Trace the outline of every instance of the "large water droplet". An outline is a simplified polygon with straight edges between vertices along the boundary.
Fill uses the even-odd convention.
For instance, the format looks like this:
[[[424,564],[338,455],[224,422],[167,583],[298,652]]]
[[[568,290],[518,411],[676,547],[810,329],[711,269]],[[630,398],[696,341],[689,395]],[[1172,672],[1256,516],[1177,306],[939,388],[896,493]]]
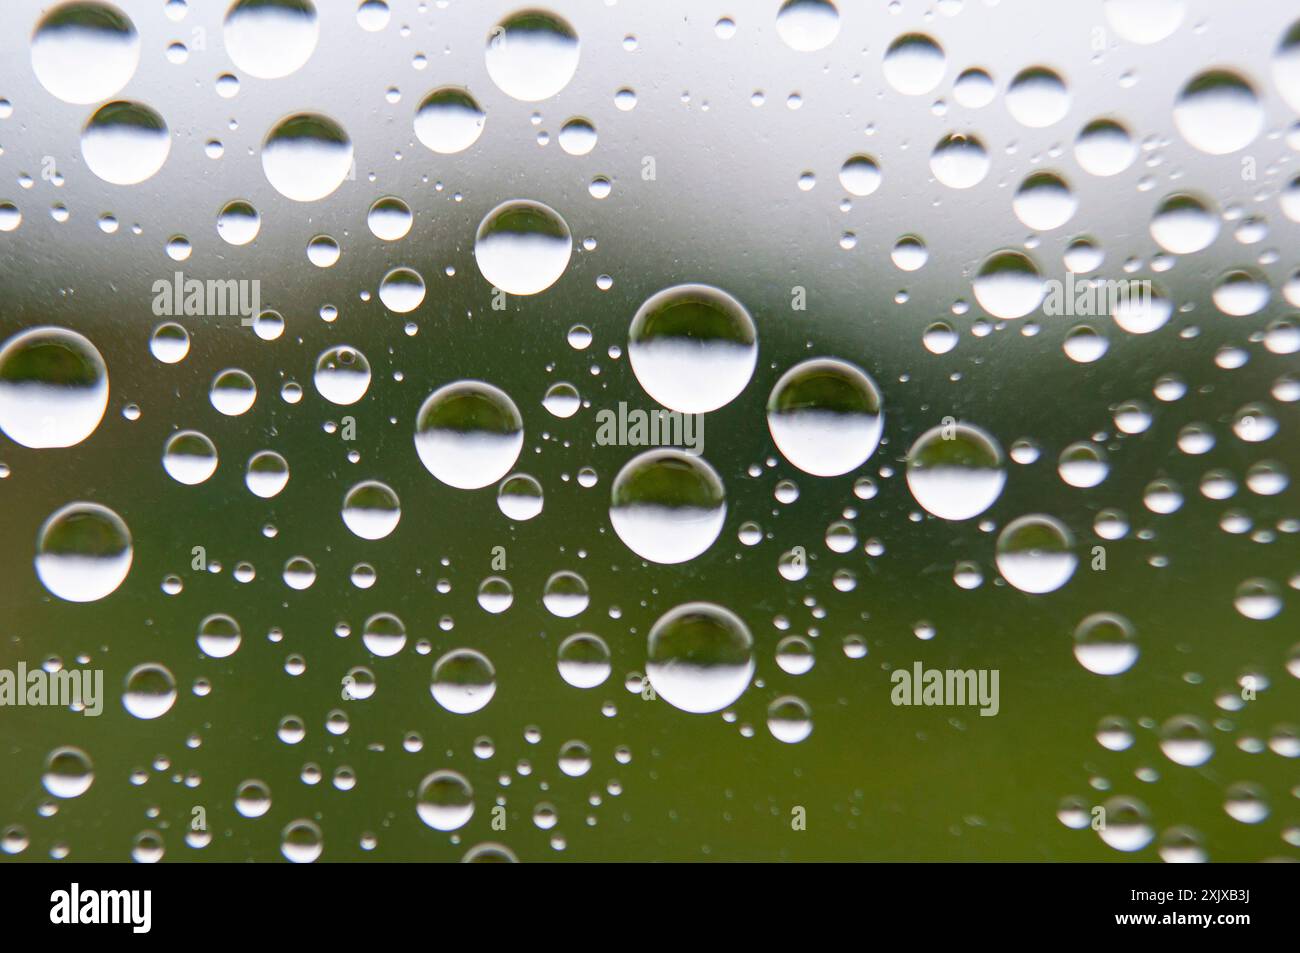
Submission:
[[[1036,310],[1042,302],[1046,289],[1037,267],[1028,256],[1013,250],[1002,250],[991,255],[984,261],[972,283],[974,294],[981,307],[992,316],[1007,319],[1021,318]]]
[[[81,151],[87,166],[96,176],[112,184],[131,185],[147,180],[162,167],[170,151],[170,135],[165,120],[154,110],[141,102],[115,101],[101,106],[88,120],[81,134]]]
[[[605,682],[611,673],[610,651],[606,643],[597,635],[589,633],[578,633],[568,637],[560,644],[557,654],[557,665],[559,673],[565,682],[572,686],[584,689],[596,687]]]
[[[539,202],[519,199],[501,203],[484,217],[477,232],[474,249],[475,259],[484,278],[495,287],[510,294],[531,295],[546,290],[559,279],[567,267],[572,253],[572,238],[568,225],[555,210]]]
[[[1220,231],[1219,218],[1210,211],[1202,200],[1192,195],[1177,193],[1166,197],[1156,209],[1149,227],[1152,237],[1162,248],[1174,254],[1190,254],[1203,250],[1214,241]]]
[[[56,797],[64,799],[79,797],[90,788],[94,780],[93,766],[90,758],[82,749],[72,746],[63,746],[50,752],[46,759],[41,779],[43,785],[48,792]]]
[[[1173,109],[1174,123],[1184,138],[1197,149],[1212,155],[1223,155],[1243,149],[1256,138],[1264,127],[1264,113],[1253,87],[1237,74],[1224,70],[1208,70],[1197,75],[1183,88]]]
[[[468,714],[479,711],[490,702],[496,691],[495,669],[487,657],[474,649],[460,648],[451,651],[442,656],[434,666],[431,687],[432,697],[447,711],[458,714]]]
[[[1136,632],[1129,620],[1119,614],[1110,612],[1100,612],[1088,616],[1079,623],[1074,632],[1074,653],[1076,658],[1085,669],[1099,675],[1117,675],[1128,671],[1138,659],[1140,653],[1136,641]]]
[[[381,482],[372,480],[358,483],[348,491],[343,502],[342,519],[349,530],[359,537],[369,540],[381,539],[391,534],[400,520],[401,512],[398,496],[390,487]]]
[[[361,399],[367,391],[371,378],[370,364],[361,352],[349,345],[338,345],[327,350],[320,355],[316,365],[313,381],[318,392],[329,401],[338,405],[351,405]]]
[[[39,21],[31,41],[31,62],[38,80],[51,94],[68,103],[88,104],[108,99],[121,90],[134,75],[140,57],[140,40],[132,21],[116,7],[102,2],[68,2],[56,6]],[[8,30],[17,28],[10,22]]]
[[[541,101],[558,93],[569,83],[576,71],[579,60],[579,40],[571,25],[559,15],[543,10],[531,9],[512,14],[498,23],[488,34],[485,57],[488,74],[496,85],[509,96],[527,102]]]
[[[224,22],[224,42],[227,53],[238,68],[252,76],[263,79],[281,78],[295,72],[305,64],[312,54],[318,41],[319,27],[316,10],[310,0],[239,0],[229,9]]]
[[[726,509],[724,487],[715,470],[701,458],[677,450],[659,449],[640,454],[625,465],[614,480],[611,495],[610,520],[620,539],[642,558],[661,564],[673,564],[689,561],[707,550],[718,537],[725,519]]]
[[[245,485],[254,495],[266,499],[272,498],[279,494],[287,484],[290,474],[288,463],[282,455],[273,451],[267,450],[254,453],[248,461],[245,476]]]
[[[431,474],[448,485],[464,489],[475,489],[497,482],[512,468],[523,446],[524,434],[522,420],[515,404],[505,392],[482,381],[459,381],[440,388],[425,400],[417,416],[414,440],[421,461]]]
[[[449,769],[443,769],[433,772],[424,778],[417,793],[417,812],[422,821],[431,828],[441,831],[454,831],[465,825],[475,812],[472,787],[462,774]]]
[[[130,531],[120,516],[105,506],[87,502],[77,502],[66,505],[47,518],[39,531],[36,549],[35,568],[38,577],[47,590],[62,599],[73,602],[90,602],[104,598],[116,590],[127,576],[133,559],[133,547]]]
[[[984,179],[990,169],[990,161],[986,150],[981,140],[971,133],[951,133],[940,140],[933,149],[929,160],[931,171],[940,183],[954,189],[968,189],[976,185]]]
[[[287,198],[301,202],[316,201],[333,193],[349,175],[353,160],[353,147],[348,135],[338,123],[323,115],[315,113],[299,113],[285,117],[270,130],[262,146],[262,166],[267,179],[276,190]]]
[[[704,413],[726,405],[742,391],[752,376],[758,353],[756,329],[748,311],[735,298],[717,288],[697,283],[670,287],[650,297],[639,308],[630,324],[628,354],[637,380],[649,395],[669,409],[686,413]]]
[[[837,359],[821,358],[802,362],[786,372],[772,390],[767,405],[767,419],[770,432],[778,448],[788,461],[800,469],[815,476],[837,476],[851,471],[862,465],[877,448],[883,428],[883,413],[880,393],[872,379],[857,366]]]
[[[168,440],[164,448],[162,463],[165,471],[178,482],[187,485],[201,484],[211,477],[218,467],[218,454],[213,442],[204,434],[193,429],[175,432]]]
[[[945,69],[945,54],[939,44],[927,35],[911,33],[900,36],[891,43],[883,58],[882,67],[886,81],[896,90],[907,95],[923,95],[933,90],[942,79]]]
[[[755,671],[752,636],[742,620],[732,612],[716,604],[695,602],[679,606],[664,614],[653,626],[648,636],[646,671],[655,692],[675,707],[686,712],[703,713],[718,711],[732,704],[744,693]]]
[[[125,678],[122,702],[127,711],[135,717],[144,720],[156,719],[167,713],[177,701],[177,691],[174,677],[169,669],[159,663],[144,663],[133,668]]]
[[[810,52],[822,49],[831,44],[838,34],[840,27],[838,10],[832,0],[786,0],[777,12],[776,25],[778,35],[793,51]]]
[[[416,309],[425,300],[426,288],[422,277],[416,270],[406,267],[399,267],[391,270],[382,279],[379,289],[380,300],[388,310],[398,314],[408,313]]]
[[[919,437],[910,450],[907,459],[907,484],[917,502],[932,514],[946,520],[966,520],[983,513],[998,498],[1006,482],[1003,454],[997,442],[982,430],[967,423],[937,426]]]
[[[1293,111],[1300,112],[1300,19],[1287,29],[1279,43],[1272,60],[1272,76],[1280,94]]]
[[[42,326],[17,333],[0,348],[0,429],[11,439],[23,446],[36,449],[70,447],[86,439],[99,425],[107,405],[109,390],[107,370],[101,354],[86,337],[65,328]]]
[[[999,535],[996,547],[996,564],[1004,579],[1014,587],[1026,593],[1039,594],[1051,592],[1063,586],[1072,576],[1079,562],[1074,551],[1074,538],[1068,529],[1055,518],[1044,515],[1027,515],[1019,518],[1008,524]]]
[[[435,153],[450,154],[461,152],[474,144],[482,133],[486,118],[484,111],[465,88],[449,86],[431,91],[421,103],[414,118],[414,130],[420,142]]]
[[[200,623],[196,639],[200,651],[211,658],[224,658],[233,655],[238,649],[243,638],[238,622],[231,616],[219,612],[205,617]]]
[[[1103,10],[1107,22],[1123,39],[1140,44],[1154,44],[1168,37],[1181,25],[1186,12],[1184,0],[1105,0]]]
[[[541,513],[544,503],[543,489],[536,479],[526,474],[514,474],[502,481],[498,491],[498,508],[509,519],[516,521],[526,521],[535,517]]]
[[[1042,128],[1052,125],[1065,117],[1070,105],[1070,96],[1065,84],[1059,75],[1046,67],[1036,66],[1023,70],[1014,77],[1009,86],[1005,96],[1007,108],[1015,119],[1022,124],[1034,128]]]

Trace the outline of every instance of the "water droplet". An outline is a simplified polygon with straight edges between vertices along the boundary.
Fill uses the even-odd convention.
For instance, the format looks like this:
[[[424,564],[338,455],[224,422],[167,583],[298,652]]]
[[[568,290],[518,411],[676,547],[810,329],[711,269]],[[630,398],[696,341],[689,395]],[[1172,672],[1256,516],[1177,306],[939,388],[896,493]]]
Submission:
[[[259,213],[251,204],[243,200],[236,200],[226,204],[218,214],[217,229],[219,236],[230,245],[240,246],[253,242],[260,230],[261,220]]]
[[[252,455],[247,463],[245,482],[248,489],[257,496],[266,499],[272,498],[280,493],[287,484],[290,474],[288,463],[280,454],[268,450],[258,452]]]
[[[294,863],[313,863],[323,854],[323,835],[319,826],[311,820],[299,819],[287,824],[281,834],[281,851],[287,860]]]
[[[490,702],[496,692],[495,669],[487,657],[474,649],[460,648],[444,654],[434,666],[431,685],[431,696],[447,711],[457,714],[468,714],[479,711]]]
[[[1065,483],[1075,488],[1090,488],[1100,485],[1106,478],[1109,473],[1109,466],[1105,460],[1101,450],[1090,443],[1081,441],[1067,446],[1062,452],[1058,460],[1058,474]]]
[[[579,615],[588,607],[590,599],[586,581],[577,573],[565,570],[553,573],[547,580],[543,592],[543,606],[553,615],[563,618],[569,618]]]
[[[405,267],[391,269],[382,279],[379,289],[379,297],[384,306],[393,313],[404,314],[414,310],[424,301],[426,290],[424,280],[420,274],[413,269]]]
[[[133,668],[126,676],[122,701],[125,708],[132,716],[144,720],[156,719],[167,713],[177,701],[177,691],[174,677],[168,668],[158,663],[144,663]]]
[[[953,91],[954,97],[960,105],[972,109],[982,108],[992,102],[996,94],[996,88],[992,77],[986,70],[979,68],[968,68],[960,74],[954,82]]]
[[[908,95],[924,95],[937,87],[943,76],[946,64],[944,51],[938,43],[928,36],[916,33],[901,35],[891,43],[884,55],[882,67],[886,81],[898,92]]]
[[[262,168],[269,182],[279,193],[292,200],[300,202],[313,202],[332,194],[348,176],[353,164],[353,145],[341,126],[332,119],[318,113],[299,113],[285,117],[270,130],[262,146]]]
[[[332,403],[343,406],[354,404],[365,395],[371,380],[370,364],[361,352],[349,345],[338,345],[323,352],[317,361],[313,381],[318,392]]]
[[[1060,588],[1071,578],[1079,561],[1074,552],[1074,538],[1067,528],[1053,517],[1042,515],[1027,515],[1014,520],[1004,528],[998,538],[996,549],[996,561],[999,571],[1007,582],[1023,592],[1034,594],[1048,593]]]
[[[462,87],[448,86],[431,91],[422,101],[414,117],[414,130],[420,142],[435,153],[452,154],[464,151],[477,141],[485,126],[486,114],[468,91]]]
[[[1144,848],[1155,838],[1154,830],[1150,822],[1150,812],[1142,802],[1133,797],[1118,796],[1108,799],[1103,806],[1106,820],[1105,825],[1099,828],[1099,836],[1109,847],[1124,852],[1134,852]]]
[[[35,562],[36,574],[46,589],[59,598],[72,602],[91,602],[104,598],[116,590],[127,576],[133,559],[133,545],[130,531],[120,516],[105,506],[87,502],[75,502],[60,508],[45,520],[38,534]]]
[[[218,467],[218,455],[215,446],[207,436],[193,429],[174,433],[168,440],[164,448],[162,461],[165,471],[178,482],[187,485],[197,485],[209,479]]]
[[[811,709],[806,702],[796,696],[788,695],[776,699],[769,705],[767,713],[767,725],[773,737],[782,742],[790,744],[798,743],[810,736],[813,726]]]
[[[1173,109],[1174,124],[1185,139],[1198,150],[1213,155],[1225,155],[1239,150],[1250,144],[1264,127],[1264,113],[1253,87],[1237,74],[1224,70],[1213,69],[1197,74],[1182,90]]]
[[[992,316],[1007,319],[1021,318],[1037,309],[1042,302],[1046,288],[1037,267],[1029,257],[1014,250],[1002,250],[991,255],[984,261],[972,283],[974,294],[981,307]]]
[[[1127,129],[1119,123],[1110,119],[1096,119],[1084,126],[1075,140],[1074,149],[1075,158],[1083,169],[1093,175],[1104,177],[1119,174],[1129,167],[1138,155],[1138,149]]]
[[[1271,66],[1273,78],[1279,93],[1293,111],[1300,112],[1300,21],[1296,21],[1286,31],[1279,43],[1273,56]]]
[[[240,815],[246,818],[256,818],[265,815],[271,807],[271,792],[269,786],[264,782],[253,778],[240,783],[236,790],[235,799],[235,808]]]
[[[778,448],[788,461],[800,469],[815,476],[837,476],[851,471],[862,465],[877,448],[883,428],[883,410],[879,390],[869,376],[855,365],[837,359],[823,358],[803,362],[788,370],[774,386],[767,403],[767,419],[770,432]]]
[[[1074,655],[1083,667],[1092,673],[1106,676],[1121,674],[1129,670],[1139,657],[1139,649],[1136,642],[1136,631],[1126,618],[1116,613],[1101,612],[1090,615],[1081,621],[1074,631]]]
[[[406,236],[412,227],[413,217],[411,210],[401,199],[391,196],[377,199],[371,206],[367,215],[367,225],[374,236],[384,241],[396,241]]]
[[[1205,764],[1213,755],[1214,747],[1208,736],[1210,730],[1200,719],[1190,715],[1180,715],[1167,720],[1161,727],[1159,744],[1162,751],[1170,760],[1179,765],[1194,767]]]
[[[683,284],[664,289],[646,300],[633,317],[629,331],[628,355],[638,382],[651,397],[670,409],[684,413],[703,413],[721,408],[740,394],[751,378],[758,357],[757,336],[753,319],[741,303],[721,289],[699,284]]]
[[[610,521],[620,539],[636,554],[652,562],[670,564],[686,562],[705,552],[718,539],[726,514],[725,491],[716,471],[700,457],[670,448],[644,452],[630,461],[620,471],[614,481],[611,494]]]
[[[1146,334],[1156,331],[1167,323],[1173,312],[1173,305],[1160,286],[1152,282],[1148,293],[1121,295],[1112,308],[1111,317],[1120,328],[1131,334]]]
[[[286,76],[300,69],[311,56],[317,44],[319,32],[317,13],[310,0],[239,0],[230,7],[224,22],[224,46],[231,59],[240,70],[260,79],[274,79]]]
[[[1069,110],[1070,98],[1066,85],[1058,74],[1046,67],[1037,66],[1024,69],[1014,77],[1005,95],[1005,102],[1010,113],[1020,124],[1033,128],[1044,128],[1061,120]]]
[[[981,182],[987,174],[991,163],[982,141],[971,133],[950,133],[936,143],[929,160],[931,171],[940,183],[954,189],[969,189]]]
[[[43,785],[50,794],[62,799],[76,798],[85,793],[91,786],[94,780],[93,766],[90,758],[82,749],[72,746],[65,746],[54,749],[47,757],[41,779]]]
[[[1265,621],[1274,618],[1281,612],[1283,605],[1280,588],[1270,580],[1258,578],[1244,580],[1237,588],[1234,597],[1234,606],[1244,618],[1259,621]]]
[[[440,388],[425,400],[417,416],[414,441],[419,457],[427,470],[443,483],[462,489],[476,489],[497,482],[512,468],[523,446],[524,436],[522,420],[515,404],[505,392],[482,381],[459,381]]]
[[[982,513],[997,500],[1006,482],[1006,472],[1001,448],[991,436],[977,427],[965,423],[935,427],[919,437],[910,450],[907,459],[907,484],[917,502],[929,512],[945,520],[967,520]]]
[[[1105,0],[1103,10],[1107,22],[1123,39],[1140,44],[1154,44],[1172,35],[1182,23],[1186,12],[1184,0]]]
[[[31,41],[31,61],[36,77],[48,92],[65,102],[84,105],[109,99],[122,89],[135,73],[140,57],[140,39],[132,21],[113,5],[97,2],[67,2],[54,7],[39,21]]]
[[[232,655],[239,649],[242,639],[240,626],[235,619],[227,615],[218,613],[207,616],[201,621],[197,636],[197,643],[200,651],[211,658],[224,658]]]
[[[252,407],[256,399],[256,387],[252,377],[240,369],[228,369],[218,373],[214,378],[209,395],[212,406],[226,416],[240,416]]]
[[[567,86],[575,73],[579,62],[579,40],[571,25],[559,15],[544,10],[530,9],[510,15],[493,27],[487,38],[485,58],[488,73],[494,83],[507,95],[526,102],[535,102],[554,96]]]
[[[813,52],[829,46],[837,36],[840,28],[839,15],[836,5],[828,0],[786,0],[777,12],[776,27],[779,37],[792,49],[799,52]]]
[[[596,146],[598,138],[596,128],[592,122],[584,117],[574,117],[565,122],[560,131],[558,138],[560,146],[568,155],[581,156],[589,154]]]
[[[533,295],[546,290],[562,276],[568,265],[572,252],[572,237],[568,226],[556,211],[539,202],[519,199],[501,203],[484,217],[477,232],[474,253],[481,274],[494,287],[510,294]]]
[[[842,165],[839,174],[839,180],[842,187],[853,196],[863,197],[873,194],[879,187],[882,179],[880,168],[873,157],[863,154],[849,156]]]
[[[109,390],[107,369],[100,353],[86,337],[65,328],[43,326],[16,333],[0,349],[0,429],[11,439],[23,446],[36,449],[74,446],[89,437],[99,425],[107,405]]]
[[[1149,226],[1150,234],[1160,247],[1174,254],[1191,254],[1207,248],[1216,238],[1220,229],[1219,221],[1202,200],[1192,195],[1177,193],[1165,197],[1157,208]]]
[[[381,612],[370,616],[363,625],[362,640],[367,650],[377,657],[391,657],[399,654],[406,645],[407,637],[406,628],[400,618],[391,613]]]
[[[358,483],[347,492],[343,501],[342,518],[348,529],[358,537],[369,540],[385,539],[396,528],[401,516],[400,504],[397,494],[386,484],[372,480]]]
[[[98,178],[116,185],[132,185],[149,179],[162,167],[170,151],[170,134],[165,121],[155,110],[141,103],[128,101],[114,101],[101,106],[88,120],[81,134],[81,151],[87,166]]]
[[[1027,227],[1036,231],[1049,231],[1064,225],[1073,215],[1077,208],[1077,200],[1066,182],[1055,173],[1041,172],[1032,175],[1024,180],[1013,199],[1013,210],[1017,218]]]
[[[611,672],[610,650],[602,638],[590,633],[578,633],[568,637],[560,644],[557,655],[557,668],[562,679],[571,686],[583,689],[598,687],[607,680]]]
[[[502,481],[498,493],[498,507],[507,518],[516,521],[526,521],[535,517],[542,511],[544,499],[542,487],[537,480],[526,474],[515,474]]]
[[[646,672],[656,693],[678,709],[695,714],[718,711],[732,704],[743,694],[754,674],[753,639],[748,629],[737,615],[720,606],[702,601],[680,605],[661,616],[648,635]]]
[[[358,7],[356,15],[357,22],[360,27],[368,32],[379,32],[386,28],[391,19],[391,12],[386,0],[363,0]]]

